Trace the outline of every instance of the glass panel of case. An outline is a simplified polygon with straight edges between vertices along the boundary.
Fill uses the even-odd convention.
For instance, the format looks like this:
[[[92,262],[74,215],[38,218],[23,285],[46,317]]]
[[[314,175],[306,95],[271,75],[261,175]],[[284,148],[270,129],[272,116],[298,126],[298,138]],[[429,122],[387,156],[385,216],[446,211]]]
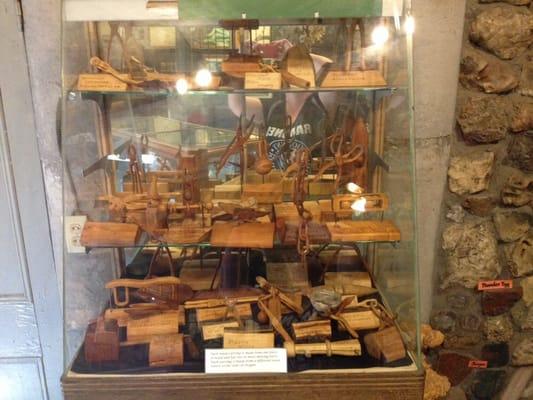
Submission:
[[[405,15],[380,16],[383,8],[354,10],[352,16],[340,19],[308,16],[254,19],[254,9],[242,16],[236,4],[226,4],[219,20],[184,1],[181,19],[106,21],[84,18],[64,21],[62,143],[65,183],[64,203],[66,238],[64,290],[66,361],[72,371],[83,374],[124,373],[204,372],[205,349],[286,348],[289,372],[382,367],[416,369],[420,363],[413,159],[412,106],[409,34],[404,33]]]

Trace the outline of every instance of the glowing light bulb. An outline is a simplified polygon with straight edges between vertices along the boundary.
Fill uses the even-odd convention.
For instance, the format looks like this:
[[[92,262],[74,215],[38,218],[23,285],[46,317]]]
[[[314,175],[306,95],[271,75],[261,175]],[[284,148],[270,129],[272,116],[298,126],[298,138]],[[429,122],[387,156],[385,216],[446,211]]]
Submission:
[[[415,24],[414,17],[410,15],[408,15],[405,20],[404,27],[406,34],[411,35],[414,33],[415,29]]]
[[[365,212],[366,210],[366,205],[367,201],[366,198],[362,197],[352,203],[351,207],[353,210],[359,213]]]
[[[176,85],[176,89],[179,94],[182,95],[186,94],[188,91],[188,83],[186,79],[182,78],[181,78],[177,80]]]
[[[211,83],[212,79],[212,75],[210,71],[204,68],[205,69],[201,69],[196,73],[195,80],[196,84],[201,87],[208,87]]]
[[[377,25],[372,32],[371,37],[373,43],[377,46],[381,46],[386,43],[389,38],[389,32],[387,28],[383,25]]]
[[[353,182],[351,182],[347,184],[347,190],[352,193],[361,193],[363,192],[363,188],[360,187],[360,186]]]

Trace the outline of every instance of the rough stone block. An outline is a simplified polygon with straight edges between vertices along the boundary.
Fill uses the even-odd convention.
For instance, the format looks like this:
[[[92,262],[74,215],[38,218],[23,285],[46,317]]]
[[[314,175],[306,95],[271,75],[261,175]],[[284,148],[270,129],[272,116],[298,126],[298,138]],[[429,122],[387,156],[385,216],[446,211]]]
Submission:
[[[459,195],[472,194],[488,189],[495,159],[495,153],[488,151],[485,152],[476,152],[464,155],[452,157],[450,161],[450,165],[448,171],[448,185],[450,191]]]
[[[513,352],[512,357],[512,364],[515,366],[520,366],[533,365],[533,336],[529,336],[522,340],[516,347]]]
[[[512,117],[510,127],[513,132],[522,132],[529,131],[533,130],[533,103],[520,103],[514,105],[514,113]]]
[[[503,315],[499,316],[493,317],[488,317],[485,321],[484,331],[486,339],[490,343],[498,343],[509,342],[512,338],[514,334],[513,324],[510,319],[507,315]]]
[[[492,56],[469,48],[466,48],[461,61],[461,67],[459,81],[465,88],[479,90],[488,93],[506,93],[516,88],[519,83],[519,73],[514,68]]]
[[[471,288],[475,288],[480,280],[491,280],[497,278],[501,271],[501,267],[498,260],[498,253],[497,242],[492,224],[487,221],[478,224],[476,223],[453,224],[448,226],[443,233],[443,239],[442,246],[446,254],[446,272],[441,286],[443,289],[455,285]]]
[[[529,215],[524,213],[514,212],[496,212],[493,217],[493,221],[500,240],[504,242],[513,242],[523,237],[529,230]]]
[[[503,6],[503,5],[484,10],[475,17],[471,25],[469,34],[470,40],[503,59],[512,59],[526,50],[531,43],[532,39],[532,33],[533,21],[530,10],[521,7]]]
[[[489,97],[472,97],[468,98],[462,107],[457,118],[461,131],[466,142],[475,144],[492,143],[500,141],[506,137],[509,125],[506,100],[495,96]]]
[[[533,172],[533,136],[529,134],[522,134],[513,137],[509,146],[508,151],[508,159],[511,165],[524,171]]]
[[[477,195],[475,196],[470,196],[466,197],[462,204],[463,208],[472,214],[477,216],[484,217],[490,215],[496,206],[498,202],[495,198],[489,195]]]

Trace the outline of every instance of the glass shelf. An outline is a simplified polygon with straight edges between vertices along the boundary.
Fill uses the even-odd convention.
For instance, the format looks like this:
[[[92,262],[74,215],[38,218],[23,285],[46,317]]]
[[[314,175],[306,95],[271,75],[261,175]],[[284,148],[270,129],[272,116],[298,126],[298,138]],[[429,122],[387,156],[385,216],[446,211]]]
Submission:
[[[78,96],[89,97],[98,95],[124,97],[146,97],[150,96],[157,97],[185,97],[189,95],[215,95],[242,94],[252,96],[263,96],[278,93],[302,93],[340,92],[389,92],[389,94],[405,90],[406,92],[408,88],[404,86],[378,86],[374,87],[358,87],[336,88],[315,88],[309,89],[291,88],[275,90],[270,90],[266,89],[262,90],[258,89],[251,90],[226,88],[220,88],[216,90],[191,90],[184,94],[181,94],[174,90],[149,90],[127,91],[86,91],[72,90],[68,92],[68,99],[73,100]]]
[[[102,246],[90,248],[87,248],[87,253],[94,249],[156,249],[159,247],[182,248],[220,249],[224,247],[214,246],[208,242],[188,243],[160,243],[146,242],[131,246]],[[360,244],[370,244],[375,243],[384,244],[389,243],[393,245],[400,242],[398,241],[384,240],[373,240],[371,241],[336,242],[332,241],[325,243],[314,244],[310,247],[322,248],[320,247],[344,247],[348,248]],[[249,249],[267,250],[280,249],[294,249],[294,245],[280,243],[276,242],[273,248],[266,249],[262,249],[251,247]]]

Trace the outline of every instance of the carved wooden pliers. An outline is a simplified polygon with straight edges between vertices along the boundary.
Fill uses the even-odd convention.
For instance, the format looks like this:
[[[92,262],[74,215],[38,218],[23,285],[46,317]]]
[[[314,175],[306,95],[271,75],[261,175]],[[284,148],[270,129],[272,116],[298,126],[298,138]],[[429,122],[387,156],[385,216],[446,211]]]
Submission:
[[[251,136],[253,123],[254,121],[255,115],[251,118],[247,125],[243,128],[243,122],[245,116],[241,115],[238,127],[236,131],[234,139],[230,143],[223,154],[217,167],[217,176],[226,164],[231,156],[239,152],[240,152],[242,156],[244,146]],[[241,161],[242,164],[242,158]]]
[[[136,147],[130,144],[128,151],[129,159],[129,171],[131,176],[133,191],[135,193],[143,193],[143,189],[141,176],[142,176],[141,170],[139,164]]]
[[[346,153],[343,149],[345,143],[342,133],[337,133],[330,138],[330,150],[334,157],[331,161],[326,161],[321,167],[313,179],[314,182],[320,179],[325,172],[330,169],[336,167],[337,173],[335,183],[335,190],[339,187],[343,173],[343,167],[354,162],[363,157],[364,151],[363,146],[350,143]]]

